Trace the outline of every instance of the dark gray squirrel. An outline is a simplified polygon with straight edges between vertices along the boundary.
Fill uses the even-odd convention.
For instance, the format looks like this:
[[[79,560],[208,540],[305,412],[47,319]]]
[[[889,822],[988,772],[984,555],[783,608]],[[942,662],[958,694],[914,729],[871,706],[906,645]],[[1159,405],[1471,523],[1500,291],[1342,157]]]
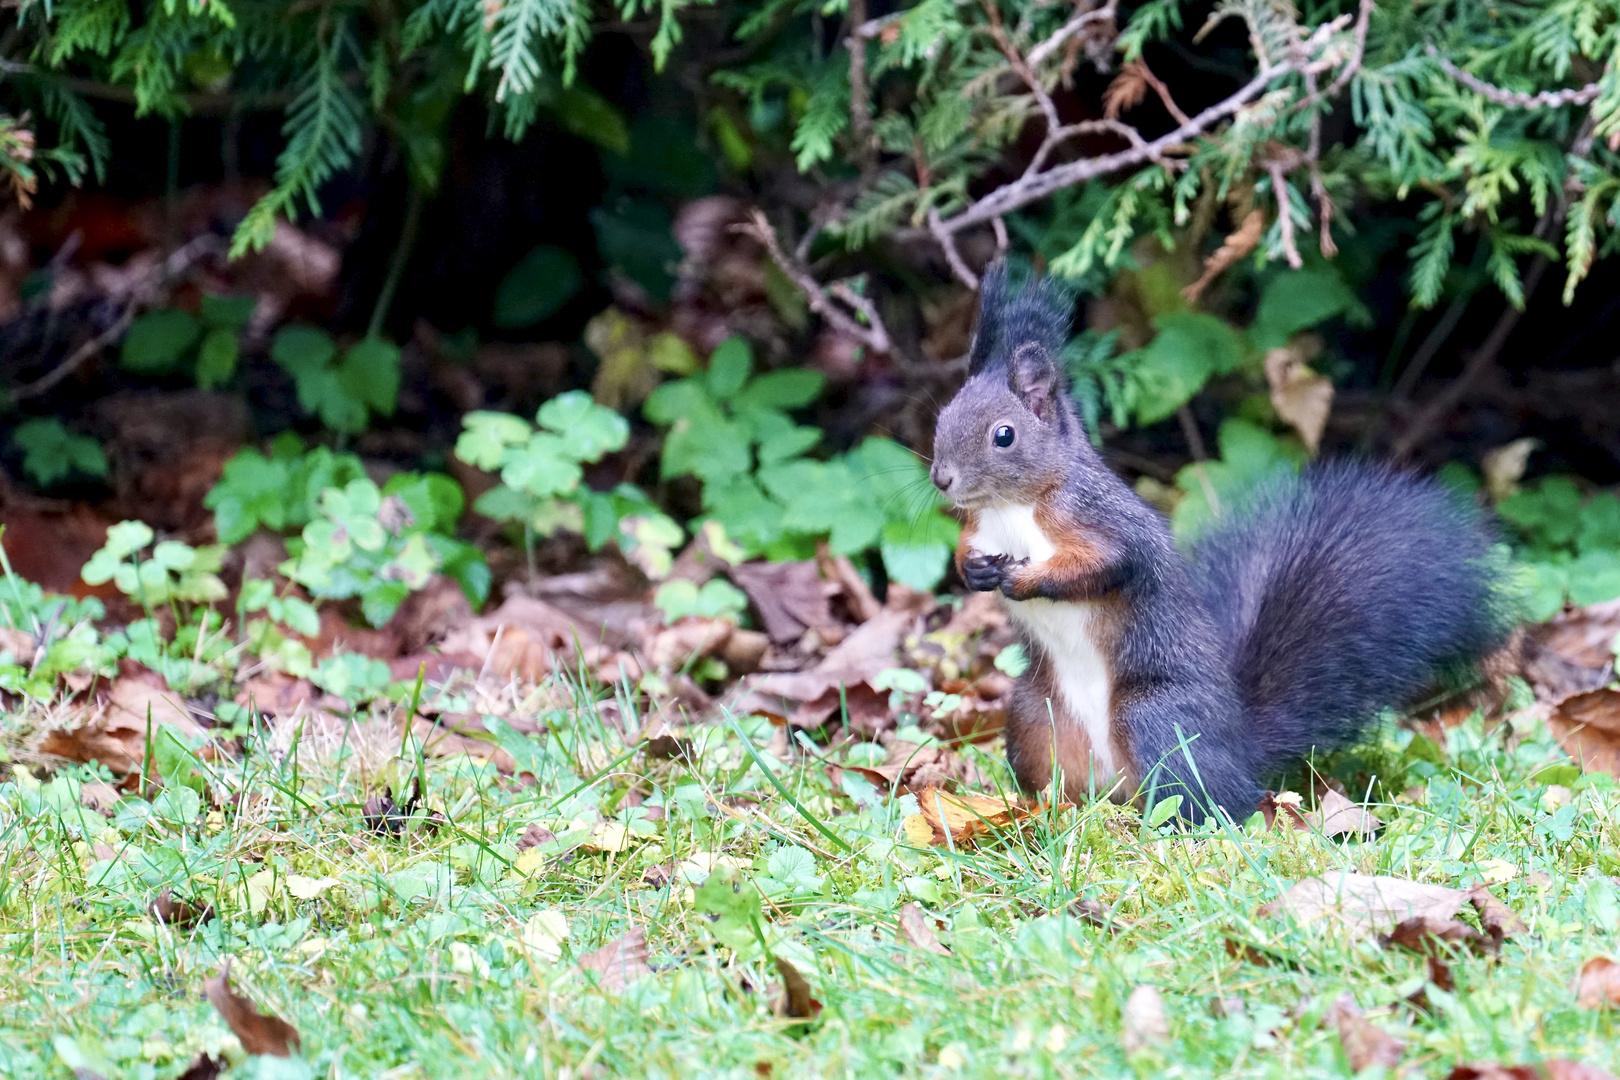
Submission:
[[[1032,794],[1061,774],[1066,798],[1104,792],[1121,801],[1181,796],[1181,815],[1198,823],[1218,809],[1240,823],[1256,810],[1267,779],[1312,751],[1348,745],[1364,735],[1382,708],[1406,705],[1443,671],[1475,663],[1504,639],[1509,628],[1488,525],[1471,503],[1437,483],[1378,465],[1336,460],[1270,479],[1242,507],[1231,507],[1184,558],[1163,518],[1106,466],[1084,429],[1061,363],[1074,299],[1049,279],[1015,282],[1002,264],[985,273],[967,381],[938,417],[931,478],[964,517],[956,564],[970,590],[1001,592],[1031,661],[1013,689],[1006,734],[1008,760],[1021,787]]]

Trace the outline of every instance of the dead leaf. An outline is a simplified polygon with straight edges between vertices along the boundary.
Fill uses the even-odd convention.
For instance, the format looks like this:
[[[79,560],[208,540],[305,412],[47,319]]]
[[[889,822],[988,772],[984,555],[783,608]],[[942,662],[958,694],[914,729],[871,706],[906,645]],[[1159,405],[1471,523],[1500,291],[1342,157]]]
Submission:
[[[813,997],[809,983],[793,965],[781,957],[775,957],[775,964],[782,979],[782,991],[773,1003],[773,1011],[776,1016],[810,1020],[819,1015],[823,1008],[823,1004]]]
[[[501,774],[512,775],[516,770],[516,763],[511,754],[488,739],[475,737],[488,734],[480,718],[469,715],[453,717],[447,715],[438,717],[438,723],[419,717],[412,722],[412,732],[422,744],[422,752],[428,758],[443,758],[462,755],[492,762]]]
[[[757,612],[771,641],[783,646],[798,641],[808,629],[820,629],[833,625],[833,619],[824,583],[814,560],[777,563],[753,562],[731,566],[726,573],[746,594]]]
[[[1482,885],[1470,891],[1469,898],[1476,910],[1483,929],[1497,948],[1507,938],[1529,934],[1528,926],[1509,908]]]
[[[229,981],[230,961],[226,960],[217,977],[206,980],[204,984],[206,996],[239,1040],[247,1054],[289,1057],[302,1046],[300,1035],[292,1025],[275,1016],[259,1012],[252,1002],[234,992]]]
[[[1328,789],[1319,800],[1317,809],[1303,818],[1307,825],[1328,837],[1357,836],[1370,840],[1382,826],[1382,822],[1367,810],[1336,791]]]
[[[1380,935],[1379,942],[1384,948],[1397,947],[1425,956],[1436,956],[1444,952],[1439,943],[1466,945],[1477,949],[1483,947],[1488,939],[1480,932],[1454,919],[1420,915],[1401,920],[1388,935]]]
[[[1530,454],[1540,446],[1539,440],[1532,438],[1521,438],[1489,450],[1481,459],[1481,470],[1492,505],[1497,504],[1516,493],[1526,470]]]
[[[1146,67],[1138,60],[1123,65],[1104,91],[1103,98],[1106,119],[1115,120],[1124,112],[1132,109],[1143,101],[1149,86]]]
[[[1264,229],[1265,215],[1259,208],[1249,212],[1234,232],[1226,236],[1222,245],[1205,260],[1203,272],[1199,278],[1182,290],[1183,297],[1189,302],[1195,302],[1206,288],[1225,270],[1252,252],[1258,244]]]
[[[1434,956],[1427,956],[1425,960],[1427,977],[1429,982],[1444,992],[1451,993],[1455,992],[1456,987],[1455,980],[1449,965],[1439,958]]]
[[[156,921],[178,928],[185,929],[213,919],[217,915],[212,904],[198,905],[188,901],[174,898],[171,889],[165,887],[148,905],[148,911]]]
[[[372,832],[397,834],[402,832],[420,800],[420,777],[413,777],[411,790],[403,805],[395,803],[391,787],[386,787],[383,794],[370,797],[363,805],[363,815],[367,828]]]
[[[206,1053],[200,1053],[175,1080],[216,1080],[228,1067],[227,1063],[222,1059]]]
[[[1117,925],[1114,919],[1112,907],[1106,902],[1099,900],[1076,899],[1070,905],[1070,911],[1081,920],[1100,929],[1114,929]]]
[[[1292,792],[1275,792],[1265,791],[1262,796],[1258,809],[1262,815],[1267,829],[1275,828],[1279,816],[1295,830],[1302,830],[1310,827],[1301,809],[1302,800],[1299,794]]]
[[[1552,1059],[1537,1065],[1508,1066],[1489,1063],[1470,1063],[1457,1066],[1447,1075],[1446,1080],[1617,1080],[1614,1075],[1597,1067],[1564,1059]]]
[[[929,926],[927,917],[916,902],[907,902],[900,911],[898,933],[900,939],[916,948],[941,955],[951,955],[950,950],[940,943],[933,929]]]
[[[1556,702],[1548,718],[1548,725],[1563,747],[1587,771],[1601,771],[1620,778],[1620,690],[1603,687],[1567,696]]]
[[[1605,955],[1588,960],[1583,966],[1577,981],[1577,1005],[1584,1009],[1596,1009],[1620,1005],[1620,965]]]
[[[80,800],[81,804],[109,818],[113,816],[117,805],[122,799],[121,793],[111,785],[100,781],[91,781],[82,785],[80,791]]]
[[[1331,380],[1309,368],[1301,348],[1292,344],[1268,351],[1264,363],[1273,408],[1281,419],[1297,430],[1310,453],[1316,452],[1332,406],[1334,390]]]
[[[640,927],[634,927],[608,944],[581,957],[578,963],[583,970],[598,972],[601,986],[605,990],[619,991],[631,982],[652,973],[647,961],[648,951],[645,930]]]
[[[1151,1046],[1160,1045],[1169,1040],[1169,1028],[1162,998],[1158,990],[1150,985],[1140,985],[1133,989],[1124,1005],[1121,1041],[1127,1054],[1134,1054]]]
[[[1304,923],[1328,916],[1356,935],[1364,935],[1418,915],[1449,920],[1473,895],[1468,891],[1392,877],[1363,875],[1351,872],[1337,872],[1297,882],[1276,900],[1263,906],[1259,914],[1268,916],[1285,910]]]
[[[937,787],[929,786],[916,793],[921,813],[907,817],[904,825],[907,838],[913,840],[920,838],[935,846],[970,844],[977,837],[1030,818],[1037,810],[1018,801],[996,796],[946,793]]]
[[[546,828],[536,823],[530,823],[515,844],[516,851],[520,852],[555,841],[556,837],[552,830]]]
[[[1400,1062],[1404,1052],[1404,1044],[1367,1019],[1348,990],[1338,998],[1327,1015],[1337,1026],[1341,1044],[1352,1072],[1357,1073],[1374,1065],[1392,1068]]]
[[[736,712],[755,711],[787,716],[796,727],[818,728],[840,708],[840,692],[853,713],[859,700],[857,689],[865,691],[864,698],[887,712],[886,695],[880,697],[869,684],[882,671],[896,664],[895,652],[905,637],[934,605],[933,596],[891,583],[888,606],[852,632],[814,667],[800,672],[770,674],[753,682],[748,692],[736,706]]]
[[[723,650],[735,630],[734,624],[727,620],[690,617],[681,620],[674,625],[650,635],[644,650],[654,668],[667,669],[683,668],[694,660],[715,655]]]
[[[180,695],[166,688],[157,674],[142,669],[122,675],[112,684],[99,714],[74,730],[60,729],[48,732],[37,748],[42,753],[84,763],[100,762],[119,777],[139,771],[145,761],[147,734],[165,728],[193,743],[206,740],[207,732],[195,721]]]

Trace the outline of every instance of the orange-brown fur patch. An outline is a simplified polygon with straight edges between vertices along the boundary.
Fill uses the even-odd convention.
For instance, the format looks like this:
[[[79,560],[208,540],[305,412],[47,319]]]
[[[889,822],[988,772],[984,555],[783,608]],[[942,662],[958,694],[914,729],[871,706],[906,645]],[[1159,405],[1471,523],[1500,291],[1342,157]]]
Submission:
[[[955,555],[955,564],[960,575],[964,561],[973,549],[972,542],[978,530],[979,522],[979,516],[977,510],[964,510],[962,523]]]
[[[1093,788],[1092,765],[1092,742],[1082,722],[1070,713],[1057,688],[1052,658],[1040,645],[1027,641],[1031,664],[1017,682],[1010,703],[1005,736],[1009,757],[1021,786],[1036,791],[1051,781],[1054,763],[1064,776],[1064,798],[1076,802],[1089,796]],[[1121,771],[1120,777],[1095,777],[1096,792],[1109,794],[1116,802],[1132,799],[1141,780],[1120,716],[1120,704],[1111,685],[1110,750]],[[1106,600],[1099,608],[1098,649],[1110,658],[1117,645],[1123,612],[1118,604]]]

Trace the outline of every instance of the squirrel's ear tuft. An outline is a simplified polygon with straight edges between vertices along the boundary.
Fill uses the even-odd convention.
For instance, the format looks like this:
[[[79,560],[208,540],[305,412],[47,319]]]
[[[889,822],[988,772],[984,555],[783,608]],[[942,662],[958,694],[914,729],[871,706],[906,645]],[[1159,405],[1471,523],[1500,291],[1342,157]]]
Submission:
[[[989,367],[1010,364],[1013,355],[1026,346],[1037,345],[1054,357],[1062,349],[1067,338],[1075,302],[1073,293],[1055,280],[1032,275],[1026,267],[1010,268],[1006,261],[998,261],[986,269],[980,283],[980,312],[969,356],[969,375],[977,374]]]
[[[1037,418],[1044,422],[1051,422],[1058,416],[1060,395],[1064,393],[1063,378],[1055,354],[1039,343],[1030,342],[1022,345],[1015,351],[1011,359],[1008,372],[1010,389]]]

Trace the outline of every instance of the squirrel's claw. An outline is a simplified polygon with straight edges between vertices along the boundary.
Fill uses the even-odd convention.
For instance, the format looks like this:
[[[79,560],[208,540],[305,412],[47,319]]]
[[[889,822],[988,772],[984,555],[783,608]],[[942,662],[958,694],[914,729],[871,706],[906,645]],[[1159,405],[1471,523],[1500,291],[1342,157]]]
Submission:
[[[963,559],[961,566],[962,575],[966,584],[971,590],[979,592],[993,592],[1002,588],[1008,556],[998,555],[973,554]]]

